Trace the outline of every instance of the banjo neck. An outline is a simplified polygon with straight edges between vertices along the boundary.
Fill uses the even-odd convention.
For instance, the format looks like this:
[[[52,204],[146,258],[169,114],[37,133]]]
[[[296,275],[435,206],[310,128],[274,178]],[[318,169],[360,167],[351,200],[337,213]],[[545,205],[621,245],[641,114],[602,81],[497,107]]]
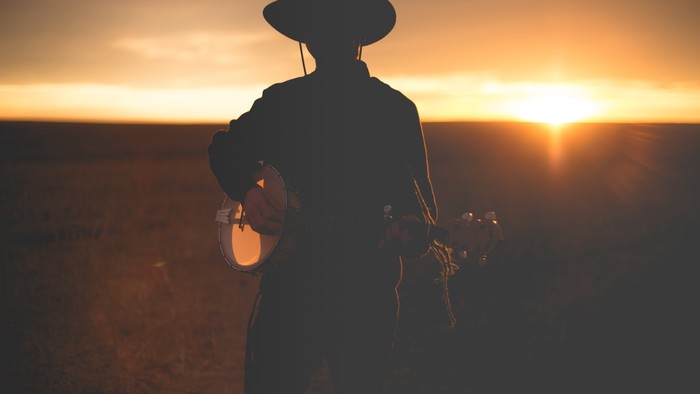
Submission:
[[[389,225],[396,220],[387,215],[382,216],[365,216],[319,215],[308,214],[298,209],[289,209],[286,215],[284,232],[291,234],[316,234],[327,233],[334,234],[338,233],[367,234],[381,236]],[[417,232],[425,234],[429,241],[436,240],[442,242],[446,241],[448,234],[448,229],[442,226],[429,224],[418,222],[407,222],[406,225],[410,226],[414,226],[418,228]]]
[[[386,221],[380,218],[367,216],[352,216],[312,214],[305,213],[298,209],[289,209],[286,215],[284,231],[293,234],[301,234],[338,233],[342,232],[359,233],[367,232],[374,233],[378,233],[384,230],[387,224]]]

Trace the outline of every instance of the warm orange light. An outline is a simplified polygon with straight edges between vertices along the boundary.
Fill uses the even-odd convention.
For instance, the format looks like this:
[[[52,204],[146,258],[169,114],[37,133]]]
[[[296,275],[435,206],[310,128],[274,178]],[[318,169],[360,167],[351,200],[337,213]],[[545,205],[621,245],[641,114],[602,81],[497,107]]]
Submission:
[[[522,120],[545,123],[556,126],[566,123],[576,122],[597,115],[601,112],[600,104],[584,95],[581,88],[561,85],[539,85],[532,86],[525,90],[523,97],[512,101],[508,106],[508,112]]]

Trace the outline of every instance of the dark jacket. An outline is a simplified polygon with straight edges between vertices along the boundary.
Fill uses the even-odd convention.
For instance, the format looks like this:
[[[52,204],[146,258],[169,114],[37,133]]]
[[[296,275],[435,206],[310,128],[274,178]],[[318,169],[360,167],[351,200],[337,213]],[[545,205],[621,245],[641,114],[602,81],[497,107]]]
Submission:
[[[375,215],[381,216],[385,205],[393,205],[395,214],[415,214],[422,218],[421,208],[413,186],[413,175],[425,199],[425,204],[435,220],[437,215],[435,199],[429,175],[423,133],[415,105],[402,94],[375,78],[371,78],[364,62],[355,62],[341,72],[334,73],[315,71],[307,76],[274,85],[265,90],[249,111],[231,122],[228,130],[215,132],[209,150],[211,169],[228,196],[240,202],[253,185],[248,175],[260,166],[259,160],[272,165],[299,191],[304,211],[309,213],[351,217]]]

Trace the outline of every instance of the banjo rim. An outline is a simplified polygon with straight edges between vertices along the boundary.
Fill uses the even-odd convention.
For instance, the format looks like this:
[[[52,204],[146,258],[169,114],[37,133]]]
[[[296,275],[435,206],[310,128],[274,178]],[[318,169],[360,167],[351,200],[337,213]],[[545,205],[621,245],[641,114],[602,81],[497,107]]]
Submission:
[[[225,260],[230,267],[243,272],[252,273],[256,273],[270,260],[279,252],[279,246],[285,233],[287,224],[285,218],[282,229],[279,234],[269,236],[274,238],[274,243],[269,247],[266,253],[261,252],[259,258],[253,264],[243,265],[236,261],[235,257],[233,239],[230,242],[229,252],[224,245],[229,243],[224,241],[224,236],[225,228],[230,228],[232,232],[237,223],[220,223],[218,231],[219,247],[222,254]],[[283,199],[285,206],[285,212],[290,207],[290,196],[284,179],[276,168],[265,163],[258,173],[260,181],[273,175],[280,182]],[[242,202],[232,199],[226,195],[222,204],[222,209],[227,208],[227,203],[234,204],[233,207],[242,206]],[[248,223],[249,231],[254,231]],[[268,236],[266,235],[257,233],[261,236]]]

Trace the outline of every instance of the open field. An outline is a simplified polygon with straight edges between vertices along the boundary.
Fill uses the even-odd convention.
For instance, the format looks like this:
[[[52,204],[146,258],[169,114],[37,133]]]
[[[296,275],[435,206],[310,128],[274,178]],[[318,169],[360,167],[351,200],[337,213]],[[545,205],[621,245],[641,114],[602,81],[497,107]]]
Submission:
[[[399,336],[386,389],[390,393],[510,393],[679,392],[694,380],[697,343],[691,323],[698,310],[697,277],[691,274],[700,260],[695,247],[700,237],[700,125],[583,124],[565,126],[555,137],[546,126],[520,123],[434,123],[424,125],[434,180],[444,221],[469,209],[479,214],[494,209],[500,218],[507,239],[486,267],[464,266],[449,282],[459,325],[449,332],[436,278],[439,269],[430,258],[406,262]],[[115,125],[0,122],[0,227],[2,342],[2,385],[18,393],[241,393],[245,328],[258,279],[229,269],[219,254],[214,216],[223,196],[208,168],[206,149],[211,133],[224,125]],[[312,392],[328,393],[327,377],[321,371]]]

